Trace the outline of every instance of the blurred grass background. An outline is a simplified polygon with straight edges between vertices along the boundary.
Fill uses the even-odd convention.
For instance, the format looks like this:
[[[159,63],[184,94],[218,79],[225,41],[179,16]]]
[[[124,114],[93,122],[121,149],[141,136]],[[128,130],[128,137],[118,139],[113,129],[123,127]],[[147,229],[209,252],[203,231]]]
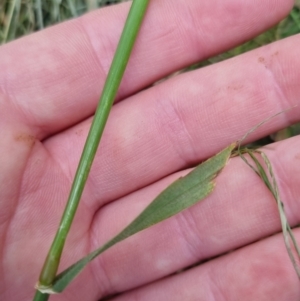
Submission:
[[[51,25],[61,22],[68,19],[77,17],[96,8],[118,3],[119,2],[124,2],[127,0],[0,0],[0,42],[3,43],[10,41],[16,38],[44,28]]]
[[[0,45],[19,37],[71,18],[77,17],[87,12],[104,6],[116,4],[119,2],[124,2],[129,0],[0,0]],[[254,39],[229,51],[187,68],[192,69],[198,68],[224,60],[250,50],[272,42],[295,34],[300,33],[300,0],[295,0],[295,5],[289,16],[277,25]],[[300,133],[300,125],[298,124],[267,137],[267,140],[277,141]],[[265,141],[264,144],[271,141]]]

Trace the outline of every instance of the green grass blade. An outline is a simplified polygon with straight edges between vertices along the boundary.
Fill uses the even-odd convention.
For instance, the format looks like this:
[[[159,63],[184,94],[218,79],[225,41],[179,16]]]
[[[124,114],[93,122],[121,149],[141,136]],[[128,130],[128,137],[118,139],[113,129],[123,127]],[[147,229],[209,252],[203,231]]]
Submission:
[[[145,13],[149,0],[133,0],[114,58],[102,92],[101,98],[94,117],[88,136],[73,183],[66,207],[57,232],[43,267],[37,287],[42,291],[51,285],[56,275],[66,238],[72,223],[95,155],[110,111],[130,56],[131,52]]]
[[[223,169],[231,155],[233,149],[235,148],[236,144],[232,144],[219,153],[198,166],[194,170],[184,177],[177,180],[168,187],[160,194],[154,200],[137,218],[117,235],[100,248],[91,253],[79,261],[57,276],[53,283],[52,288],[53,292],[62,292],[67,286],[80,272],[89,262],[109,248],[128,237],[133,235],[178,213],[188,208],[203,199],[213,191],[214,185],[214,180],[218,173]]]
[[[52,19],[55,23],[56,22],[60,21],[60,9],[61,1],[59,0],[53,0],[51,3],[50,10],[51,8],[51,21]]]
[[[4,31],[4,35],[2,43],[4,43],[10,40],[13,40],[16,36],[17,27],[18,23],[18,20],[20,12],[21,4],[21,0],[12,0],[9,4],[9,9],[8,18]]]
[[[67,0],[69,8],[73,16],[73,17],[77,17],[78,15],[77,10],[76,12],[76,7],[74,3],[74,0]]]
[[[43,15],[42,9],[42,5],[41,1],[43,0],[36,0],[35,2],[35,6],[37,18],[37,21],[38,27],[40,30],[44,28]]]
[[[297,25],[298,29],[299,30],[300,30],[300,26],[299,13],[297,14],[294,8],[290,13],[291,16],[295,24]]]

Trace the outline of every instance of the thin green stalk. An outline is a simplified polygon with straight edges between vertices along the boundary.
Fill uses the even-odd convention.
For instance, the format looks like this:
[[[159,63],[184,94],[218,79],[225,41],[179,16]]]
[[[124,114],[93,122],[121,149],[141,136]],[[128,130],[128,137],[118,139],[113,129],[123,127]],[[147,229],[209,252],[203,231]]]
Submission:
[[[39,291],[37,291],[33,300],[34,301],[48,301],[48,300],[50,296],[50,295],[46,293],[42,293]]]
[[[36,12],[37,18],[37,23],[40,30],[44,28],[43,18],[42,5],[41,0],[36,0],[35,5]]]
[[[93,161],[110,111],[127,64],[144,15],[148,4],[149,0],[133,0],[129,14],[127,19],[108,75],[103,90],[85,145],[73,183],[66,207],[57,232],[41,272],[37,288],[46,291],[52,284],[57,272],[61,256],[67,235],[69,231],[79,203],[89,172]]]
[[[68,5],[73,17],[77,17],[78,15],[76,9],[76,7],[74,3],[74,0],[68,0],[67,3],[68,1]]]
[[[61,21],[60,14],[60,9],[61,1],[59,0],[55,0],[51,2],[52,6],[51,4],[51,20],[54,22]]]
[[[8,20],[6,24],[4,32],[3,43],[7,42],[8,40],[12,40],[15,38],[17,25],[18,24],[17,20],[19,16],[21,5],[21,0],[13,0],[12,2],[11,0],[9,7]]]

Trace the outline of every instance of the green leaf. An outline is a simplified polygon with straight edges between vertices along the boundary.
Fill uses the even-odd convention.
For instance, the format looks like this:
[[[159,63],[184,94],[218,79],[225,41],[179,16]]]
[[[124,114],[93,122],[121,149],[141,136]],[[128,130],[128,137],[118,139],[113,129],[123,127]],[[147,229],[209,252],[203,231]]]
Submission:
[[[223,169],[231,155],[232,150],[236,147],[235,143],[229,146],[219,153],[198,166],[191,172],[187,175],[177,180],[168,187],[161,193],[154,200],[137,218],[112,239],[98,249],[88,255],[64,271],[55,278],[51,290],[55,293],[63,291],[67,286],[80,272],[89,262],[109,248],[127,238],[184,210],[190,207],[210,194],[214,188],[214,180],[220,171]]]

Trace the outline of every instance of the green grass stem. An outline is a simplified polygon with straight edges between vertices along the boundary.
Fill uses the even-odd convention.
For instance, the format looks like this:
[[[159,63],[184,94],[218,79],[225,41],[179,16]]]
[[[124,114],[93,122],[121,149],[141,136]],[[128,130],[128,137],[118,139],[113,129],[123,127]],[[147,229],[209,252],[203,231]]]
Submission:
[[[149,0],[133,0],[120,40],[109,73],[107,77],[97,109],[88,135],[80,161],[76,173],[66,207],[63,214],[58,230],[46,259],[39,279],[38,287],[41,291],[50,287],[56,275],[64,245],[78,206],[89,172],[97,150],[107,119],[115,98],[126,67],[135,41],[143,19]],[[43,299],[33,299],[39,301]]]
[[[50,295],[46,293],[42,293],[39,291],[37,291],[34,297],[33,301],[48,301],[48,300],[50,296]]]
[[[3,43],[4,43],[8,40],[15,38],[16,32],[17,23],[17,19],[19,18],[20,9],[21,5],[21,0],[14,0],[9,3],[9,8],[8,19],[4,32]]]
[[[43,29],[44,27],[43,17],[42,6],[41,0],[36,0],[35,5],[36,12],[37,18],[37,22],[39,29]]]

